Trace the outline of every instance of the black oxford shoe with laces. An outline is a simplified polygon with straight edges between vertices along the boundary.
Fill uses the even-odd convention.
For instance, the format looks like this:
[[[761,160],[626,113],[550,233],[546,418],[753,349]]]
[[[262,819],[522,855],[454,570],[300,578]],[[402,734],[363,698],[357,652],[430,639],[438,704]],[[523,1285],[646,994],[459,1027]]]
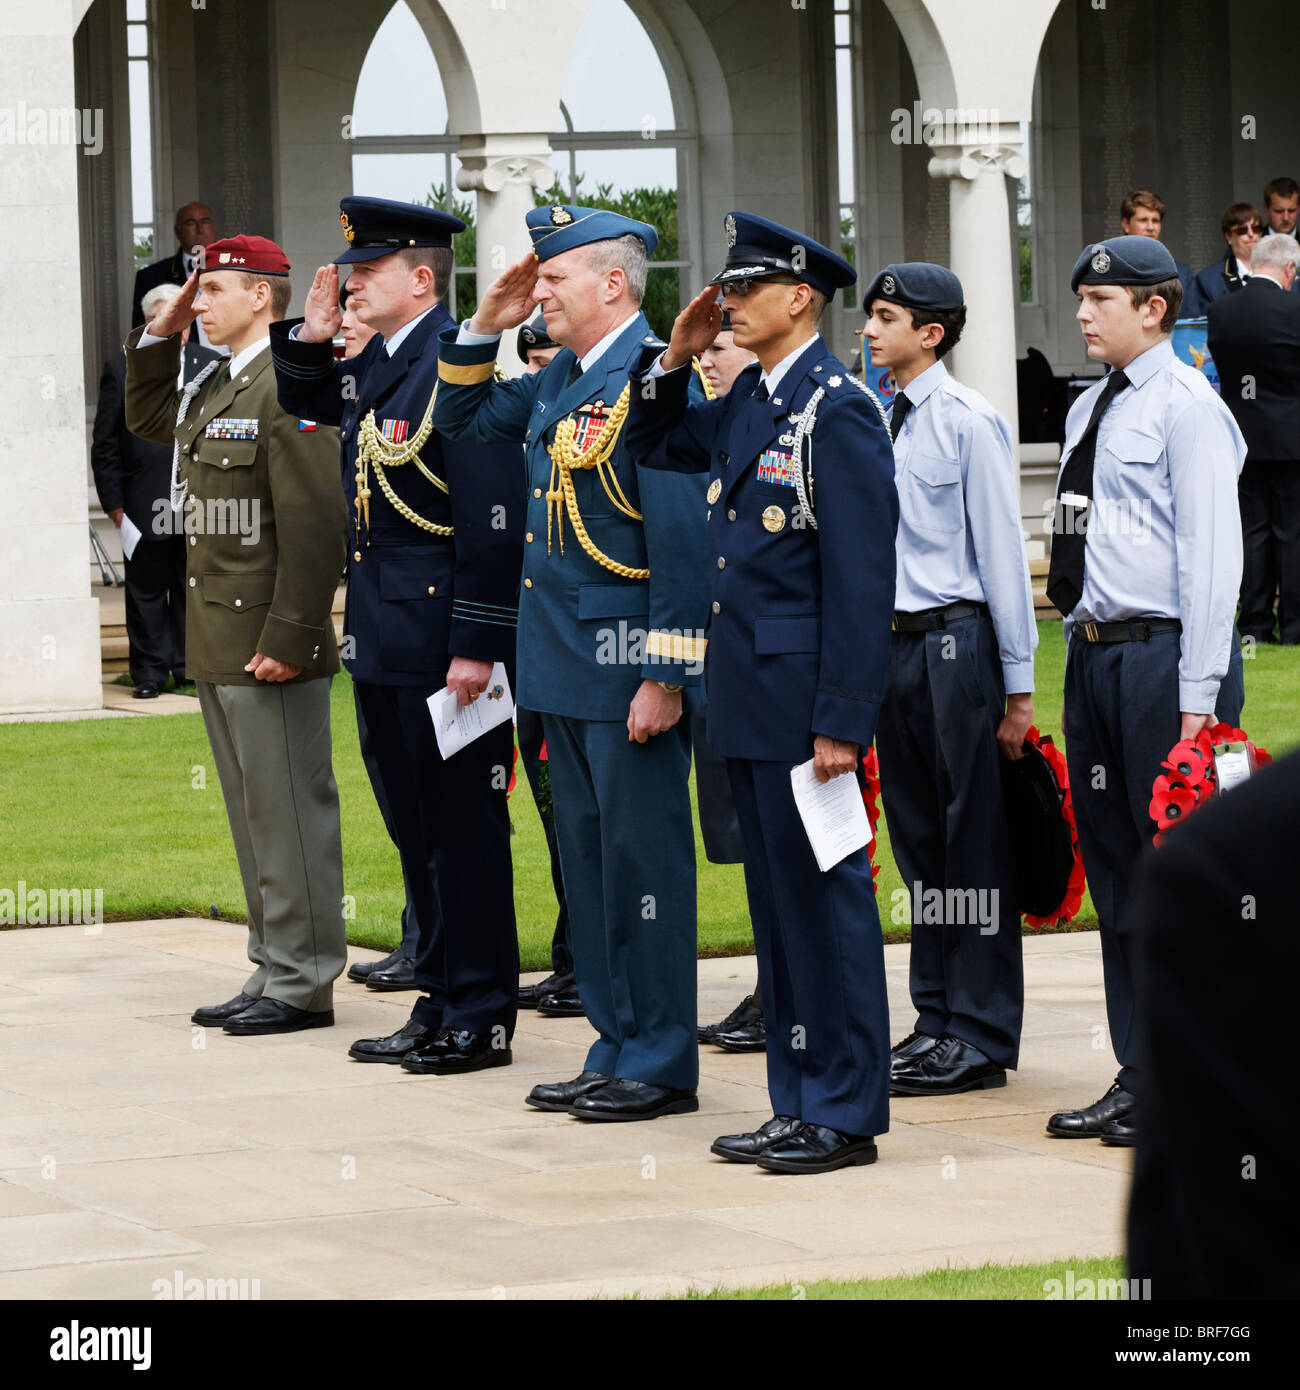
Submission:
[[[1122,1118],[1135,1108],[1136,1098],[1115,1082],[1102,1097],[1092,1104],[1081,1109],[1053,1114],[1047,1122],[1046,1131],[1052,1137],[1090,1139],[1099,1138],[1108,1122]]]

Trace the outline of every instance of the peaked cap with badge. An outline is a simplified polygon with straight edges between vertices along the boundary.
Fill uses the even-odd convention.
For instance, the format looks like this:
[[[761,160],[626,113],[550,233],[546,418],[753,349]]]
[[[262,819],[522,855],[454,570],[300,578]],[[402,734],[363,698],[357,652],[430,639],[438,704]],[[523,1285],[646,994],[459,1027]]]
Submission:
[[[728,249],[725,267],[708,283],[723,286],[741,280],[762,279],[783,276],[808,284],[828,297],[856,282],[857,272],[849,262],[826,247],[797,231],[753,214],[732,210],[723,220]]]
[[[352,196],[341,199],[339,218],[348,246],[333,262],[338,266],[374,260],[398,250],[422,247],[451,248],[453,236],[466,230],[466,224],[458,218],[439,209],[375,197]]]
[[[578,246],[634,234],[645,243],[647,257],[652,255],[658,244],[658,233],[652,226],[608,210],[556,203],[532,209],[524,217],[537,260],[544,261]]]

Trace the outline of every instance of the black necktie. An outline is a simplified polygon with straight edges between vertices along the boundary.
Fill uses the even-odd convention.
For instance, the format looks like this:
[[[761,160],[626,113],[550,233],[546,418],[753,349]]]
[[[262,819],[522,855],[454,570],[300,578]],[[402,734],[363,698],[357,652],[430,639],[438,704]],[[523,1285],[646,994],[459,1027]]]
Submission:
[[[567,384],[571,386],[583,375],[583,369],[581,361],[576,356],[571,368]]]
[[[1091,501],[1098,429],[1100,420],[1116,395],[1130,383],[1123,371],[1115,370],[1107,377],[1086,428],[1061,472],[1055,508],[1047,595],[1063,616],[1069,616],[1082,596],[1088,512],[1084,507],[1066,506],[1061,499],[1067,494],[1075,494]]]
[[[914,405],[904,392],[899,392],[895,397],[890,422],[891,441],[896,441],[901,430],[904,420]]]
[[[765,381],[760,381],[753,394],[752,400],[760,404],[766,403],[769,399],[769,392]]]

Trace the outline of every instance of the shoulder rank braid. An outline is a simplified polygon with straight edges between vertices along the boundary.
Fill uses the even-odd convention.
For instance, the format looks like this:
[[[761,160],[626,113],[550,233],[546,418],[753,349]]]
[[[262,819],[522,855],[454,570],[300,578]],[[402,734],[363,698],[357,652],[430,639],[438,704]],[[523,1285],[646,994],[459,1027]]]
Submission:
[[[579,510],[572,478],[572,469],[595,469],[602,486],[616,510],[631,520],[641,522],[642,514],[630,505],[610,462],[628,412],[630,397],[630,381],[625,386],[601,430],[597,442],[584,452],[576,443],[577,429],[576,411],[557,424],[549,451],[552,461],[551,477],[546,495],[548,556],[551,552],[552,524],[563,556],[563,505],[581,547],[591,559],[614,574],[627,579],[648,579],[649,568],[634,568],[616,561],[599,549],[589,536]],[[692,358],[692,365],[700,379],[707,397],[713,399],[714,393],[696,358]]]
[[[812,434],[815,427],[817,407],[826,394],[826,387],[818,387],[797,418],[792,454],[794,483],[802,512],[813,529],[819,529],[813,508]],[[846,373],[845,379],[871,400],[887,430],[889,422],[879,398],[861,381]],[[808,464],[806,481],[804,475],[802,447],[805,437],[808,437]],[[839,378],[832,378],[830,385],[839,385]]]

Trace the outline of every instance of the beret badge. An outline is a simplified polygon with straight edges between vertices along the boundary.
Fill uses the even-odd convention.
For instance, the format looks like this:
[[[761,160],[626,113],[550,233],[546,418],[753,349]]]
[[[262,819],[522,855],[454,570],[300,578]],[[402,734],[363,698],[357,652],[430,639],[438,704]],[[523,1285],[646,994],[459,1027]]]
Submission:
[[[1104,274],[1108,272],[1111,266],[1111,259],[1107,251],[1103,247],[1092,257],[1091,266],[1094,271],[1099,274]]]
[[[891,295],[895,294],[897,288],[895,278],[891,275],[886,275],[883,280],[881,288],[885,295]]]

